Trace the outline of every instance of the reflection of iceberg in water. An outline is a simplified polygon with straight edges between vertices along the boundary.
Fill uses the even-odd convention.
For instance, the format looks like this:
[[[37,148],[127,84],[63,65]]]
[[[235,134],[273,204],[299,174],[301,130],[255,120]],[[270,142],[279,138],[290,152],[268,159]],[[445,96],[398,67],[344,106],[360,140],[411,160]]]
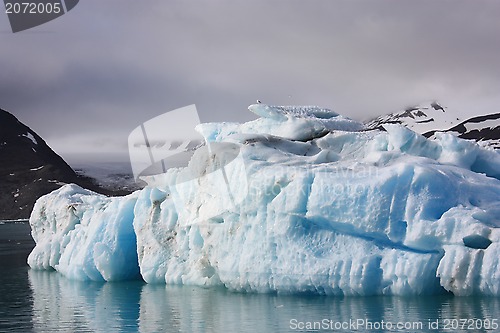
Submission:
[[[293,318],[299,322],[329,320],[340,322],[360,319],[374,323],[387,322],[395,323],[399,322],[422,323],[423,329],[412,331],[427,331],[428,323],[437,319],[470,318],[489,319],[496,318],[500,310],[500,299],[492,297],[468,298],[446,296],[428,297],[332,297],[310,296],[232,293],[220,288],[208,289],[186,286],[146,284],[136,281],[104,283],[81,282],[68,279],[54,272],[29,270],[29,278],[33,294],[33,331],[118,332],[273,332],[289,332]],[[360,327],[357,332],[371,332],[367,328]],[[347,333],[352,330],[334,330]],[[468,332],[465,330],[456,330],[456,332]]]
[[[59,274],[52,272],[29,270],[29,276],[30,284],[33,291],[33,324],[35,331],[69,331],[80,332],[84,331],[105,332],[138,331],[137,322],[139,311],[139,294],[142,283],[138,281],[121,283],[107,284],[92,282],[84,282],[68,280]]]

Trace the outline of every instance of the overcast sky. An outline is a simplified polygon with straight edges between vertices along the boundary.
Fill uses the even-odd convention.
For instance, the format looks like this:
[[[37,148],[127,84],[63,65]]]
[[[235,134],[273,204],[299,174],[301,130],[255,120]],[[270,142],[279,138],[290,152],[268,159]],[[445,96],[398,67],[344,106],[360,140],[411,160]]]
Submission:
[[[500,111],[500,1],[392,0],[343,1],[333,0],[272,1],[268,0],[175,1],[163,0],[82,0],[73,10],[61,17],[37,28],[14,34],[10,30],[7,15],[0,13],[0,107],[11,112],[36,131],[63,157],[80,152],[127,152],[127,135],[144,121],[168,111],[191,104],[196,104],[202,121],[248,121],[255,117],[245,109],[257,99],[269,104],[299,104],[324,106],[355,119],[363,120],[428,100],[438,100],[454,112],[475,115]]]

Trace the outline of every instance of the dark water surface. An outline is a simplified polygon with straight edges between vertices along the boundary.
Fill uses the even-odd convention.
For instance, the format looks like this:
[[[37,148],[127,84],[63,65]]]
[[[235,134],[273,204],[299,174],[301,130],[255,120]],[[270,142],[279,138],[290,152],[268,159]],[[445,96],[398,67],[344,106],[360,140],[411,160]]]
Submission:
[[[208,289],[186,286],[149,285],[139,281],[112,283],[95,283],[72,281],[55,272],[33,271],[26,264],[26,257],[33,246],[28,223],[0,222],[0,332],[283,332],[306,331],[347,332],[500,332],[500,328],[494,329],[500,318],[500,299],[492,297],[461,298],[449,296],[427,297],[348,297],[292,296],[231,293],[223,289]]]

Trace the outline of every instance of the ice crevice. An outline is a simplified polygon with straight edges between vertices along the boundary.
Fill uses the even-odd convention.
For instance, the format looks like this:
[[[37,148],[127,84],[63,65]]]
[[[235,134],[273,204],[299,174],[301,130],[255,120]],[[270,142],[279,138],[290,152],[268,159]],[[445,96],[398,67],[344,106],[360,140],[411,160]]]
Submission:
[[[143,189],[124,197],[109,198],[68,184],[37,200],[30,221],[36,246],[27,260],[32,269],[54,269],[72,279],[106,281],[141,278],[148,283],[186,284],[205,286],[224,286],[231,290],[251,292],[312,293],[332,295],[414,295],[450,292],[456,295],[500,295],[500,154],[448,134],[437,133],[433,139],[428,139],[401,126],[387,125],[386,131],[364,130],[363,125],[327,109],[315,107],[281,107],[259,104],[248,108],[261,118],[243,124],[231,123],[200,124],[197,129],[212,148],[209,154],[201,148],[195,151],[187,167],[171,169],[162,174],[144,178],[148,185]]]
[[[392,241],[384,234],[367,233],[363,230],[356,229],[350,223],[342,222],[325,221],[318,223],[317,219],[313,220],[305,220],[309,223],[317,224],[318,228],[328,230],[336,234],[349,236],[365,240],[371,242],[380,248],[398,249],[399,250],[423,254],[440,254],[442,251],[430,249],[426,250],[404,245],[402,242],[396,242]]]

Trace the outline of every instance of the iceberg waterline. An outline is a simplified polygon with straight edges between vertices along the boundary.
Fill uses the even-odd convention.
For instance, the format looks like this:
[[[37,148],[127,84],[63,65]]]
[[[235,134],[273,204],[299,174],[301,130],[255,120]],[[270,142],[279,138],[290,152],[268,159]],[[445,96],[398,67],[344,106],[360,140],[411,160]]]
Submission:
[[[364,131],[362,125],[328,110],[314,107],[276,107],[260,104],[248,107],[261,118],[244,124],[229,123],[203,124],[196,129],[204,136],[209,149],[198,149],[185,169],[170,169],[163,174],[146,178],[148,187],[124,197],[110,198],[68,184],[38,200],[29,220],[36,246],[27,261],[33,269],[54,269],[73,279],[111,281],[141,277],[148,283],[192,284],[206,286],[224,286],[232,290],[287,293],[306,292],[336,295],[362,295],[385,294],[403,295],[451,292],[457,295],[500,295],[500,154],[448,134],[438,134],[432,141],[400,125],[387,125],[384,131]]]

